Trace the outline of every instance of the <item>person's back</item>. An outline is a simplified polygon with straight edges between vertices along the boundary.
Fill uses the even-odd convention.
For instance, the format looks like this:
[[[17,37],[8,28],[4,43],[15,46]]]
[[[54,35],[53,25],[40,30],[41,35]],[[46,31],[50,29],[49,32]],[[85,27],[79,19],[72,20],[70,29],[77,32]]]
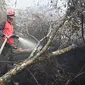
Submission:
[[[6,21],[3,31],[4,34],[8,36],[13,35],[14,34],[14,30],[13,26],[10,22]],[[6,42],[12,46],[14,45],[14,38],[8,38],[10,39]],[[4,39],[6,38],[5,36]]]

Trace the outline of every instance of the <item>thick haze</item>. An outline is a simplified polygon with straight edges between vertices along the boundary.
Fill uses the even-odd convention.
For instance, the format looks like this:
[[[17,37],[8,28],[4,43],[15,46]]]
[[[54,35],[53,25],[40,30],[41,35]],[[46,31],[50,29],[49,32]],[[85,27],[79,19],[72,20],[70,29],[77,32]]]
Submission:
[[[67,4],[65,3],[69,0],[6,0],[6,1],[9,6],[10,7],[20,9],[24,9],[28,7],[35,8],[44,7],[48,7],[50,4],[50,6],[56,3],[57,2],[58,2],[58,6],[62,6],[62,4]],[[53,3],[49,3],[52,1],[53,1]]]
[[[38,6],[39,5],[47,5],[48,4],[50,0],[6,0],[7,4],[12,7],[14,8],[25,9],[27,7],[33,7],[33,8]],[[10,3],[9,4],[9,2],[10,2]]]
[[[35,12],[37,11],[38,12],[44,13],[46,17],[47,16],[51,15],[49,16],[51,16],[50,19],[52,19],[54,22],[57,18],[58,19],[63,16],[66,12],[67,6],[67,1],[69,0],[6,0],[7,3],[9,7],[10,9],[10,7],[16,9],[28,9],[28,11],[30,7],[32,11]]]

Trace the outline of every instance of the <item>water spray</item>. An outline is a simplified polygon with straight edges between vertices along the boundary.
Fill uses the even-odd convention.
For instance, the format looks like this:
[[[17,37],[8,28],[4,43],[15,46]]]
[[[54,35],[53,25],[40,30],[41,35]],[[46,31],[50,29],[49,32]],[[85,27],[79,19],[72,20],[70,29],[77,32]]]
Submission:
[[[18,38],[20,45],[23,47],[21,48],[28,49],[28,51],[32,51],[36,46],[38,44],[34,42],[28,39],[27,39],[20,37]]]

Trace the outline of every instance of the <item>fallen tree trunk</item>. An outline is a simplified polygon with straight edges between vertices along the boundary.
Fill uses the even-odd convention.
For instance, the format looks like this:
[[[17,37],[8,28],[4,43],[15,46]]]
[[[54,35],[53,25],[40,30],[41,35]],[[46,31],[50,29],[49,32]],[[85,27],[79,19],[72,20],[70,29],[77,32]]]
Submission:
[[[77,45],[73,44],[72,45],[67,47],[60,50],[59,50],[52,52],[52,55],[57,55],[55,56],[62,54],[71,50],[77,47],[75,46]]]
[[[61,27],[62,27],[66,20],[66,17],[65,17],[62,23],[56,28],[55,28],[49,37],[49,39],[46,45],[45,45],[41,51],[40,51],[34,56],[30,59],[29,58],[24,61],[20,63],[8,72],[4,75],[1,77],[0,78],[0,85],[5,85],[9,82],[7,81],[11,81],[9,80],[18,73],[20,72],[28,66],[29,66],[35,63],[36,59],[38,58],[47,50],[51,43],[56,34],[57,30]]]

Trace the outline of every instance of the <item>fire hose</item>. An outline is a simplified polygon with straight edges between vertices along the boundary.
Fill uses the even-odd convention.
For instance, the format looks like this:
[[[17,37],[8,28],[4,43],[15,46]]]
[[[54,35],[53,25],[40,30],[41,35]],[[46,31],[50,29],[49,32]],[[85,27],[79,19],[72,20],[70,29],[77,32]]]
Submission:
[[[6,38],[3,43],[0,49],[0,56],[6,43],[8,39],[9,38]]]
[[[6,43],[8,39],[12,37],[15,38],[19,38],[19,36],[14,34],[10,36],[5,38],[5,39],[0,49],[0,56]]]

